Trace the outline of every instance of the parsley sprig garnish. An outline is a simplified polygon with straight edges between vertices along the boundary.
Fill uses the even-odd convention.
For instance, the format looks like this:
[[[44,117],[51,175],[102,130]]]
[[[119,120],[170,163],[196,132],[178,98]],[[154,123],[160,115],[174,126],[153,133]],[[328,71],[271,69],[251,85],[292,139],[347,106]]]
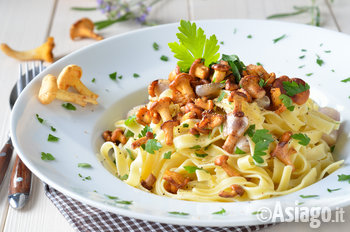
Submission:
[[[219,48],[218,41],[215,35],[210,36],[208,39],[204,33],[203,29],[199,27],[197,28],[196,24],[189,21],[181,20],[178,28],[180,32],[176,34],[177,38],[179,39],[179,43],[177,42],[169,43],[168,45],[173,53],[174,53],[174,57],[178,59],[178,64],[181,70],[186,71],[190,68],[195,59],[200,58],[205,59],[205,65],[208,66],[212,63],[217,61],[220,55],[218,52]]]
[[[185,166],[183,167],[188,173],[192,174],[190,173],[195,173],[196,170],[202,170],[207,171],[201,167],[201,168],[194,166]]]
[[[49,134],[47,140],[47,141],[51,142],[55,142],[59,141],[59,138],[51,134]]]

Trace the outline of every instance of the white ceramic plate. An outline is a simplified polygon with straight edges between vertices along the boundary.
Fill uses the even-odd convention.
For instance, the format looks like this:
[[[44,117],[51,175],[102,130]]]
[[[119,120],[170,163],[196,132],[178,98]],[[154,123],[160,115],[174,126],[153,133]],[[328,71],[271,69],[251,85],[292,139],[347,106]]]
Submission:
[[[336,174],[350,174],[349,161],[350,143],[347,143],[350,127],[349,123],[350,115],[349,83],[342,83],[341,80],[350,76],[349,66],[350,54],[350,36],[310,26],[270,21],[242,20],[212,20],[196,22],[205,30],[207,35],[216,34],[219,41],[223,41],[220,50],[221,54],[237,54],[245,64],[261,62],[267,71],[305,79],[311,85],[311,97],[322,106],[334,107],[341,112],[341,133],[335,151],[336,160],[345,159],[345,165],[334,173],[322,180],[300,191],[285,196],[249,202],[225,203],[201,203],[176,200],[147,193],[127,185],[115,177],[104,168],[96,157],[102,142],[101,133],[107,128],[113,128],[114,121],[124,118],[127,111],[134,106],[146,101],[146,87],[153,79],[166,78],[177,62],[166,45],[170,42],[177,41],[176,36],[178,23],[154,27],[136,31],[107,39],[68,55],[49,67],[42,73],[26,88],[17,101],[12,112],[11,131],[14,145],[24,163],[42,180],[63,193],[87,204],[122,215],[148,220],[175,224],[209,226],[228,226],[257,224],[261,223],[253,213],[263,207],[273,207],[277,200],[293,206],[296,200],[305,202],[303,206],[319,206],[326,205],[333,208],[350,204],[350,186],[349,182],[339,182]],[[82,67],[83,71],[82,81],[93,91],[100,95],[98,106],[77,107],[77,111],[68,111],[61,106],[62,102],[57,100],[48,105],[41,105],[37,99],[41,80],[47,73],[58,75],[62,68],[70,64],[76,64]],[[118,204],[104,195],[118,196],[122,200],[132,201],[131,205]],[[57,159],[53,161],[42,161],[40,152],[49,152]],[[49,132],[61,139],[58,143],[46,142]],[[117,72],[124,77],[113,82],[109,77],[109,73]],[[92,169],[77,168],[77,163],[91,163]],[[301,199],[300,195],[318,194],[319,198]],[[187,212],[188,216],[169,215],[170,211]],[[212,215],[223,208],[227,211],[225,215]],[[321,67],[316,63],[317,55],[325,62]],[[41,125],[36,118],[36,114],[47,121]],[[155,51],[152,46],[154,41],[160,45],[159,51]],[[272,40],[285,34],[285,38],[276,43]],[[326,188],[341,188],[341,190],[329,193]],[[163,55],[170,57],[168,63],[159,59]],[[84,177],[91,176],[91,180],[82,180],[79,173]],[[56,128],[56,132],[50,132],[50,124]],[[141,76],[135,79],[132,73],[137,73]],[[303,59],[298,57],[306,55]],[[311,76],[305,75],[312,72]]]

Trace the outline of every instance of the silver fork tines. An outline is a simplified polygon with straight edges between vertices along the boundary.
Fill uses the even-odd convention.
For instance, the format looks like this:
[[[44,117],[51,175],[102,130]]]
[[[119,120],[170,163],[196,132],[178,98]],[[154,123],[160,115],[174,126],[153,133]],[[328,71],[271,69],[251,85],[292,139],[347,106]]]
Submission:
[[[38,65],[35,61],[33,61],[30,66],[27,61],[25,64],[20,64],[19,67],[19,78],[16,85],[17,95],[18,96],[33,78],[41,72],[42,72],[44,68],[43,66],[43,62],[41,61],[40,60]],[[33,74],[31,75],[30,76],[30,71]],[[29,70],[29,67],[31,67],[31,70]],[[23,72],[23,69],[25,69],[25,72]],[[24,68],[22,67],[23,65],[24,67]],[[25,83],[22,82],[25,81]]]

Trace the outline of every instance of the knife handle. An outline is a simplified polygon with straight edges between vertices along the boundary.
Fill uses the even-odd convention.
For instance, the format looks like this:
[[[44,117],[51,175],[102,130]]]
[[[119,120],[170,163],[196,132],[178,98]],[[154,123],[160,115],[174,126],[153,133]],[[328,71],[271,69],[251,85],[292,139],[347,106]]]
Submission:
[[[0,152],[0,186],[3,180],[5,175],[8,168],[8,166],[12,156],[13,150],[14,149],[12,143],[11,138],[9,138],[7,142],[5,144]]]
[[[25,204],[27,201],[29,197],[31,186],[32,173],[31,172],[25,165],[17,155],[12,171],[11,176],[9,190],[9,194],[8,198],[10,205],[14,208],[22,208]]]

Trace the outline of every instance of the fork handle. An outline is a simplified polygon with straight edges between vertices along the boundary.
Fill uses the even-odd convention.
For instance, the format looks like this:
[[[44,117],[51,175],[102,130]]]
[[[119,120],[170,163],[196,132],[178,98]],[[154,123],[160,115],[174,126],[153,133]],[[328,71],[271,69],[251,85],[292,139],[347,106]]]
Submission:
[[[12,156],[13,150],[14,149],[12,143],[11,138],[9,138],[7,142],[5,144],[0,152],[0,185],[1,185],[7,170]]]
[[[10,204],[13,208],[18,209],[23,207],[27,201],[29,197],[31,186],[32,175],[31,171],[27,168],[18,155],[17,155],[12,171],[11,175],[9,191],[8,199]]]

